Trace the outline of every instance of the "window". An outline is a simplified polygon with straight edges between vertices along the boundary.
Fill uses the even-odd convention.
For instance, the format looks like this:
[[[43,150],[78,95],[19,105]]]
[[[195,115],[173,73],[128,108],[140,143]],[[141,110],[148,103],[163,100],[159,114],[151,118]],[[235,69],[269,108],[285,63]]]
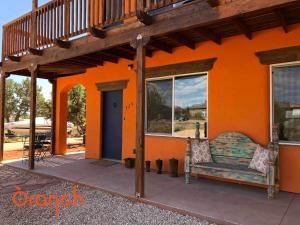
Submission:
[[[273,123],[277,124],[279,128],[279,140],[282,142],[296,143],[300,143],[300,65],[291,65],[287,66],[273,67],[272,74],[272,97],[273,95],[272,107]]]
[[[181,76],[177,76],[169,77],[164,79],[148,80],[146,84],[147,96],[147,133],[162,134],[184,137],[193,136],[195,135],[195,126],[196,122],[200,122],[200,133],[202,138],[205,137],[206,132],[207,112],[207,74],[195,74],[197,75]]]

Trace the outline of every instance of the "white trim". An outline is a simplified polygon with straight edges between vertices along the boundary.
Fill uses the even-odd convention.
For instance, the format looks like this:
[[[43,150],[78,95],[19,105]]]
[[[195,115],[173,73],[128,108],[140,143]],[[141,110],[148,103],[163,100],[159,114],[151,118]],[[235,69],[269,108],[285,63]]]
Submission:
[[[300,65],[300,61],[295,61],[293,62],[284,63],[272,64],[270,66],[270,133],[270,139],[272,142],[272,128],[274,115],[273,104],[273,68],[279,68],[293,66]],[[283,141],[279,141],[279,144],[282,145],[287,145],[300,146],[300,142],[298,143],[299,142]]]
[[[209,73],[210,72],[207,71],[203,72],[199,72],[183,74],[170,75],[166,76],[150,78],[147,78],[145,81],[145,108],[145,135],[148,136],[168,137],[181,138],[188,138],[184,136],[179,136],[175,135],[174,128],[175,110],[174,112],[175,100],[175,78],[178,77],[192,76],[194,75],[207,76],[207,101],[206,112],[207,132],[207,136],[208,136],[208,127],[209,121],[208,123],[209,107],[209,99],[208,95],[209,83]],[[150,81],[157,81],[159,80],[172,80],[172,130],[171,134],[157,133],[153,133],[147,132],[147,82]],[[208,137],[204,137],[203,139],[207,139]]]

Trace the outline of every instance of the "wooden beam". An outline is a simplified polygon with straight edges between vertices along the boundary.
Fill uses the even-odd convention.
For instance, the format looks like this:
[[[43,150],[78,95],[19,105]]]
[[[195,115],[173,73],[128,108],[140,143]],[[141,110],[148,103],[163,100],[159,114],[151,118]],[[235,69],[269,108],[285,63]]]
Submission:
[[[194,31],[199,35],[204,38],[208,40],[210,40],[214,42],[219,45],[220,45],[222,44],[222,40],[221,36],[220,36],[216,34],[212,31],[206,28],[198,28],[194,30],[192,31]]]
[[[236,17],[237,18],[233,18],[234,23],[238,26],[237,27],[240,31],[241,32],[250,40],[252,40],[252,32],[248,26],[243,20],[242,18]]]
[[[54,42],[55,45],[61,48],[68,49],[71,47],[71,42],[69,41],[59,40],[61,39],[55,39]]]
[[[150,41],[152,42],[148,45],[162,51],[166,52],[167,53],[172,54],[173,50],[171,46],[167,45],[168,44],[161,42],[163,41],[154,40],[156,41]]]
[[[193,3],[187,4],[183,7],[179,7],[174,9],[169,12],[164,13],[153,16],[153,25],[145,26],[135,23],[125,24],[110,30],[106,31],[107,36],[104,42],[89,36],[72,41],[72,45],[70,49],[64,49],[56,47],[45,49],[43,57],[34,57],[30,55],[23,56],[21,62],[19,63],[8,61],[3,62],[3,67],[7,73],[14,72],[28,67],[31,63],[40,64],[47,64],[66,59],[88,54],[117,46],[121,46],[130,42],[133,36],[142,33],[147,36],[161,36],[168,33],[181,31],[201,26],[207,26],[211,24],[214,24],[219,21],[224,21],[237,15],[249,15],[259,10],[269,11],[279,7],[298,5],[300,0],[277,0],[269,1],[254,0],[250,1],[240,1],[237,7],[233,7],[235,4],[230,4],[220,7],[216,10],[212,8],[204,1],[200,1]]]
[[[136,39],[131,42],[132,47],[136,48],[137,54],[136,83],[136,148],[135,183],[135,193],[136,197],[140,198],[144,197],[145,190],[144,179],[144,163],[145,159],[144,146],[144,139],[145,109],[145,52],[145,45],[150,41],[150,37],[143,37],[140,33]]]
[[[220,0],[207,0],[207,3],[212,7],[216,7],[220,5]]]
[[[103,53],[104,52],[99,52],[91,54],[92,55],[93,55],[98,58],[104,61],[108,61],[112,63],[118,63],[118,57],[117,57]]]
[[[29,48],[29,52],[33,55],[42,56],[43,54],[43,50],[41,50],[33,48]]]
[[[52,87],[52,102],[51,119],[51,154],[54,155],[55,155],[56,151],[55,152],[56,140],[56,106],[57,100],[56,96],[57,88],[57,80],[55,79],[51,79]]]
[[[104,39],[106,36],[106,32],[95,27],[92,27],[90,30],[90,34],[95,37],[102,39]]]
[[[129,60],[134,60],[135,54],[131,54],[125,51],[123,51],[119,49],[110,49],[108,50],[107,50],[103,53],[107,54],[117,57],[123,58]]]
[[[19,56],[8,56],[8,59],[14,62],[20,62],[21,61],[21,57]]]
[[[95,59],[94,57],[91,57],[87,55],[84,55],[79,57],[82,58],[98,65],[99,66],[103,66],[104,62],[103,64],[103,60],[99,59]]]
[[[151,25],[153,23],[152,18],[150,15],[145,12],[140,12],[142,13],[139,13],[137,17],[140,22],[145,25]]]
[[[35,152],[35,148],[36,132],[35,133],[36,125],[36,103],[37,85],[38,65],[33,65],[30,67],[31,75],[30,95],[30,117],[29,146],[29,161],[28,166],[30,170],[34,169]]]
[[[180,44],[184,45],[189,48],[194,50],[196,47],[196,43],[192,40],[186,36],[180,33],[171,33],[173,34],[168,34],[167,37],[168,38],[177,43]]]
[[[275,9],[274,12],[277,18],[277,19],[282,27],[285,33],[288,33],[289,29],[288,28],[288,24],[287,20],[283,11],[283,9],[277,8],[279,9]]]
[[[5,130],[4,132],[5,114],[5,103],[6,85],[6,73],[3,71],[1,71],[0,77],[1,75],[0,86],[0,162],[4,161],[3,160],[4,150]]]

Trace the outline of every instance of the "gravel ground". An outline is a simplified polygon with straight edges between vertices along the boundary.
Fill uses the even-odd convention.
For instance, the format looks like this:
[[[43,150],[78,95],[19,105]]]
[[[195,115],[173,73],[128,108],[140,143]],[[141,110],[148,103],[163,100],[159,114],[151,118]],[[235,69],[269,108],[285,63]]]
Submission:
[[[126,224],[130,225],[141,224],[151,224],[156,225],[160,224],[167,225],[167,224],[174,225],[181,224],[192,225],[196,224],[201,225],[210,225],[215,224],[192,217],[188,216],[184,216],[167,210],[163,210],[149,205],[133,202],[121,197],[117,197],[82,185],[76,185],[77,194],[84,197],[84,204],[80,206],[77,200],[77,206],[59,206],[58,217],[56,217],[56,209],[55,205],[42,207],[33,202],[32,206],[29,206],[29,200],[27,205],[23,207],[18,207],[11,202],[15,191],[8,192],[3,182],[7,182],[7,175],[5,181],[0,178],[0,205],[0,224],[12,225],[39,224],[95,224],[107,225],[116,224]],[[0,174],[15,174],[11,179],[17,179],[22,177],[24,184],[24,177],[28,180],[35,184],[34,188],[29,188],[29,186],[23,186],[16,181],[11,180],[9,184],[19,185],[21,189],[25,191],[28,197],[39,194],[45,194],[49,199],[49,195],[55,194],[59,197],[66,193],[70,199],[73,199],[73,192],[74,184],[72,183],[59,180],[55,180],[47,178],[43,179],[42,176],[36,175],[16,169],[12,169],[5,166],[0,166]],[[24,198],[20,195],[15,198],[20,203],[24,202]],[[3,172],[9,169],[9,173]],[[36,185],[40,182],[43,185]],[[32,182],[32,180],[36,180],[37,182]]]

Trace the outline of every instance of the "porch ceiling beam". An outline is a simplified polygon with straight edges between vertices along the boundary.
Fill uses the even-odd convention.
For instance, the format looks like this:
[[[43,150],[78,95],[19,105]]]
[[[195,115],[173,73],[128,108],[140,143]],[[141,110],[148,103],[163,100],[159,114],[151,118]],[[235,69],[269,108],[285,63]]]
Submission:
[[[8,61],[3,62],[4,71],[11,72],[21,70],[28,67],[31,63],[42,64],[47,64],[66,59],[88,54],[110,48],[127,44],[132,40],[132,37],[141,33],[147,36],[159,36],[169,33],[194,28],[198,26],[207,26],[218,21],[227,20],[237,15],[248,15],[256,11],[268,11],[285,6],[299,5],[299,0],[275,0],[269,1],[253,0],[251,1],[239,1],[239,4],[228,4],[219,6],[218,10],[211,8],[205,1],[199,1],[188,3],[183,7],[179,7],[168,12],[153,16],[153,24],[148,26],[141,25],[136,23],[128,24],[107,31],[105,41],[93,38],[93,37],[87,37],[72,41],[72,46],[68,49],[56,47],[45,49],[43,58],[30,55],[23,56],[20,63]]]
[[[191,39],[187,37],[187,36],[180,33],[171,33],[173,34],[168,34],[167,37],[168,38],[177,43],[180,44],[184,45],[189,48],[194,50],[196,47],[196,43]]]
[[[58,39],[55,39],[54,42],[55,45],[61,48],[69,49],[71,46],[71,42],[70,41],[66,41]]]
[[[76,65],[82,66],[82,67],[86,68],[90,67],[94,67],[98,66],[98,63],[92,62],[94,61],[86,60],[85,59],[80,57],[75,57],[77,58],[74,58],[66,60],[67,62],[74,63]]]
[[[153,40],[153,42],[152,40],[150,44],[149,42],[149,46],[154,47],[155,49],[163,51],[167,53],[172,54],[173,51],[172,47],[161,41],[157,40]]]
[[[103,53],[104,52],[98,52],[96,53],[90,54],[104,61],[109,61],[107,62],[116,63],[114,64],[118,63],[118,57]]]
[[[216,44],[220,45],[222,44],[222,40],[221,36],[216,34],[212,31],[206,28],[198,28],[194,30],[198,35],[208,40],[210,40],[216,43]]]
[[[43,54],[43,50],[32,48],[30,48],[28,49],[30,54],[38,56],[42,56]]]
[[[250,40],[252,40],[252,33],[248,25],[244,22],[242,18],[236,17],[237,18],[233,18],[233,22],[235,23],[237,27],[240,31],[241,32]]]
[[[278,21],[282,27],[285,33],[288,33],[289,29],[288,28],[288,23],[285,15],[283,11],[283,9],[275,9],[274,12],[276,16]]]
[[[103,62],[104,64],[103,60],[99,59],[95,59],[94,57],[91,57],[87,55],[84,55],[79,57],[81,59],[85,59],[83,60],[91,62],[93,63],[98,65],[96,66],[103,66]]]
[[[120,50],[125,51],[132,54],[136,55],[136,51],[130,47],[122,46],[118,46],[120,47],[116,47],[116,49],[122,49]],[[145,52],[146,51],[145,55],[146,53],[146,56],[151,58],[153,54],[152,50],[146,48]]]
[[[123,51],[119,49],[120,50],[114,49],[108,49],[110,50],[105,50],[105,52],[103,53],[108,54],[116,57],[123,58],[129,60],[134,60],[134,56],[136,55],[132,54],[131,54],[127,52]]]
[[[92,27],[90,30],[90,34],[95,37],[102,39],[104,39],[106,36],[106,32],[102,30],[95,27]]]

